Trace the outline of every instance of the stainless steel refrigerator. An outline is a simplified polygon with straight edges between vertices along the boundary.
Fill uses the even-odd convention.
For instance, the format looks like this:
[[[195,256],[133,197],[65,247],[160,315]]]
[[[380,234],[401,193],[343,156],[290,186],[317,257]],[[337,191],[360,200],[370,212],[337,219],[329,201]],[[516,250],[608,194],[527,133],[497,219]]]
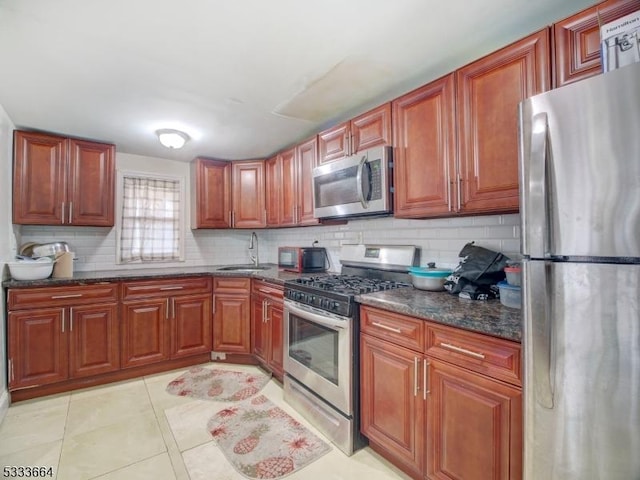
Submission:
[[[527,99],[520,106],[521,247],[523,256],[524,432],[524,480],[640,480],[640,64],[634,64]]]

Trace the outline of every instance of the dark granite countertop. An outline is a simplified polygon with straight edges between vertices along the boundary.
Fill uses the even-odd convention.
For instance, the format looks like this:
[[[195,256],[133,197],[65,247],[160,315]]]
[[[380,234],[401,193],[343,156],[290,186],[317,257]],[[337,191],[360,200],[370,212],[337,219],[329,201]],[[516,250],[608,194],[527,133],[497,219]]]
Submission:
[[[281,285],[287,280],[298,278],[301,274],[282,271],[274,264],[264,264],[268,269],[253,272],[241,271],[223,271],[217,270],[225,265],[218,265],[191,267],[154,268],[142,269],[126,269],[105,271],[75,272],[72,278],[49,278],[41,280],[17,280],[9,279],[2,282],[2,286],[6,288],[18,288],[41,287],[87,284],[116,281],[155,279],[168,279],[189,276],[226,276],[260,278]]]
[[[499,300],[484,301],[464,299],[445,292],[428,292],[411,287],[360,295],[356,299],[359,303],[411,316],[435,321],[435,322],[519,342],[521,341],[521,310],[503,306]]]
[[[411,288],[400,289],[361,295],[356,298],[359,303],[448,325],[520,342],[521,338],[521,317],[520,310],[504,307],[499,300],[481,301],[462,299],[445,292],[429,292]],[[254,272],[218,270],[225,265],[216,265],[193,267],[181,267],[81,272],[74,272],[73,278],[51,278],[40,280],[17,280],[9,279],[2,282],[3,288],[20,288],[74,285],[117,281],[155,279],[167,279],[189,276],[225,276],[259,278],[280,285],[286,281],[305,275],[296,273],[280,271],[276,264],[264,264],[270,268]]]

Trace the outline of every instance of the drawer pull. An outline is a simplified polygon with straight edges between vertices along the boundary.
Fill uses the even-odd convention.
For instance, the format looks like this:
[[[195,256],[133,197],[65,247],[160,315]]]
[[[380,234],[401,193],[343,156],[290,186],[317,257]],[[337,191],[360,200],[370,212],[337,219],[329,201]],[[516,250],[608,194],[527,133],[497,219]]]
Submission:
[[[76,298],[81,297],[84,295],[80,293],[78,294],[73,294],[59,295],[55,295],[51,296],[51,299],[57,299]]]
[[[461,353],[472,356],[476,358],[483,359],[485,358],[485,354],[479,353],[469,350],[450,344],[441,342],[440,345],[441,347]]]
[[[164,291],[169,290],[180,290],[184,288],[184,286],[169,286],[165,287],[161,287],[160,290]]]
[[[372,325],[392,332],[401,334],[402,332],[400,329],[382,324],[378,322],[372,322]]]
[[[271,290],[259,288],[258,290],[263,293],[269,294],[273,294],[275,293]]]

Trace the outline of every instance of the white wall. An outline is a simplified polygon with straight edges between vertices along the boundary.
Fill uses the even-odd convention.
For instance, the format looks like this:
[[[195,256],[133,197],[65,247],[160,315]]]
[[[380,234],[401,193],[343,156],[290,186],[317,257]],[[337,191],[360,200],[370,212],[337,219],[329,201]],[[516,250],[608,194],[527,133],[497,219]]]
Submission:
[[[299,246],[304,245],[310,246],[314,240],[329,250],[333,271],[339,270],[339,248],[342,243],[380,243],[417,245],[422,249],[421,262],[424,266],[430,260],[444,266],[457,264],[457,254],[467,241],[474,241],[478,244],[514,256],[519,250],[519,215],[496,215],[429,220],[405,220],[385,218],[350,221],[347,225],[258,230],[260,261],[273,263],[277,261],[277,247],[287,245]],[[190,266],[250,263],[247,249],[251,230],[193,230],[189,229],[189,164],[164,159],[117,153],[116,164],[118,169],[185,177],[187,188],[185,243],[185,261],[158,265],[158,268],[183,265]],[[75,263],[76,271],[100,271],[120,268],[133,269],[149,265],[116,265],[116,242],[117,228],[85,227],[62,227],[22,226],[22,242],[67,241],[78,259]],[[118,200],[116,208],[121,208]]]
[[[16,240],[11,222],[12,202],[11,194],[12,190],[12,134],[14,126],[2,106],[0,106],[0,276],[3,280],[8,277],[8,270],[5,263],[15,256]],[[4,306],[6,302],[3,288],[0,294],[0,350],[0,423],[6,414],[9,403],[6,374],[7,370],[7,359],[5,347],[6,341],[6,322]]]

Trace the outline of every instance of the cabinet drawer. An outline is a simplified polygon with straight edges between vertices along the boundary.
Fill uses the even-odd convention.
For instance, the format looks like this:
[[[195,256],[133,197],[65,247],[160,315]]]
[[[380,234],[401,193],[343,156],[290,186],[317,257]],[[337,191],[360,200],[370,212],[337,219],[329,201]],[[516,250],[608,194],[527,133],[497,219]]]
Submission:
[[[214,277],[213,282],[213,289],[215,293],[227,293],[248,294],[250,291],[251,279],[244,277]]]
[[[253,280],[252,285],[252,293],[256,295],[265,295],[273,298],[276,300],[283,300],[284,292],[283,286],[278,285],[261,280]]]
[[[205,276],[201,277],[191,277],[170,279],[137,281],[125,282],[122,283],[122,299],[126,300],[165,296],[182,295],[200,293],[210,293],[211,289],[211,277]]]
[[[522,386],[521,371],[521,345],[514,342],[458,329],[427,324],[426,331],[426,354],[468,369],[518,386]]]
[[[406,347],[423,352],[424,347],[424,328],[425,322],[422,320],[383,310],[380,310],[368,307],[361,307],[361,331],[386,340],[398,345]]]
[[[117,283],[104,283],[106,284],[78,285],[55,287],[12,289],[8,290],[8,310],[16,310],[56,306],[69,306],[93,303],[115,302],[118,298]]]

